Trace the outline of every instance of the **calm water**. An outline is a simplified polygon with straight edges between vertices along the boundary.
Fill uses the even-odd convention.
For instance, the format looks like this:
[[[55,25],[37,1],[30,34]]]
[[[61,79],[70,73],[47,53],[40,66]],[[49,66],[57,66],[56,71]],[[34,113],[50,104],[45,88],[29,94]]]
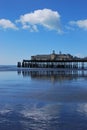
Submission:
[[[87,76],[86,72],[78,72],[80,73],[74,72],[73,74],[69,73],[59,72],[58,74],[50,73],[27,72],[23,71],[24,72],[18,71],[20,72],[14,71],[0,71],[0,130],[87,130]]]

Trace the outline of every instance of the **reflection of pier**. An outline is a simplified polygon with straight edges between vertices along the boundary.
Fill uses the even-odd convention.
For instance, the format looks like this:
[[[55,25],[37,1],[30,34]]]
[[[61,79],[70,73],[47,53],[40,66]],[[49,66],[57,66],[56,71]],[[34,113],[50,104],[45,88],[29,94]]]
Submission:
[[[70,80],[80,78],[82,77],[87,78],[87,71],[75,71],[77,70],[73,71],[63,71],[65,70],[59,71],[58,70],[54,71],[52,70],[48,71],[44,69],[39,70],[37,71],[38,70],[33,71],[35,70],[20,70],[19,69],[18,74],[22,74],[24,78],[25,77],[29,77],[28,76],[32,78],[30,79],[38,79],[47,80],[48,79],[53,81],[57,81],[60,80],[58,81],[63,80]]]

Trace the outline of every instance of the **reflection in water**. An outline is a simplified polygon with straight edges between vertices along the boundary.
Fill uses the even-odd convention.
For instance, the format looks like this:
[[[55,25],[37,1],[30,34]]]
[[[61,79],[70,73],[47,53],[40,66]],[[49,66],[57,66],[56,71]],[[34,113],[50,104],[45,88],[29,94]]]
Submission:
[[[35,71],[20,71],[16,72],[3,72],[3,78],[1,73],[0,76],[0,130],[87,130],[87,79],[87,72],[83,71],[71,71],[63,72],[65,71],[59,72],[61,71],[55,72],[51,71],[53,72],[39,71],[41,72]],[[54,84],[48,81],[64,81],[61,83],[57,82]],[[24,77],[29,77],[28,76],[32,78],[26,78]],[[5,75],[7,75],[6,77],[5,79]],[[68,82],[63,82],[66,81]]]
[[[40,104],[33,102],[35,103],[25,104],[21,105],[21,107],[18,105],[14,106],[10,105],[7,104],[7,107],[4,106],[0,107],[0,130],[20,130],[18,129],[25,130],[60,130],[86,130],[87,128],[86,120],[87,118],[87,111],[84,111],[84,107],[85,104],[73,104],[69,103],[65,104],[58,103],[50,104],[45,104],[40,106]],[[85,112],[83,113],[81,112],[83,111]],[[82,111],[78,111],[81,110],[83,110]]]
[[[77,109],[77,111],[85,115],[86,117],[87,115],[87,103],[81,103],[83,104],[78,104]]]
[[[18,75],[21,75],[22,73],[23,77],[27,77],[30,76],[31,78],[31,79],[35,80],[33,79],[42,80],[40,79],[45,80],[47,80],[48,79],[52,81],[53,82],[66,80],[70,80],[77,79],[83,77],[83,78],[87,78],[87,71],[42,71],[44,70],[40,71],[35,71],[21,70],[23,71],[19,70],[18,73]]]

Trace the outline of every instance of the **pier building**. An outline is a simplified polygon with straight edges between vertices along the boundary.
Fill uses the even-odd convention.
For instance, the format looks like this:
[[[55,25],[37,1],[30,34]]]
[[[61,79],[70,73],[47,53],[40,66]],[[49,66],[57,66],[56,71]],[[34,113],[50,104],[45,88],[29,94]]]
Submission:
[[[44,55],[39,55],[31,56],[31,60],[34,60],[39,61],[37,60],[41,61],[39,60],[45,61],[49,61],[47,60],[54,61],[57,60],[55,61],[60,60],[67,60],[71,59],[69,60],[73,59],[73,56],[69,54],[62,54],[60,51],[59,54],[56,54],[54,50],[53,50],[52,54]]]

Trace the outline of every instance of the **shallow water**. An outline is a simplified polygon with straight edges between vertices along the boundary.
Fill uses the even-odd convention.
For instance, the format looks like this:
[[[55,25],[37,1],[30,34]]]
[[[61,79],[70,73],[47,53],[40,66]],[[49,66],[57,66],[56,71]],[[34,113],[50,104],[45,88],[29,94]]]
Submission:
[[[70,71],[70,73],[63,73],[65,72],[54,74],[53,72],[51,73],[36,72],[20,71],[0,71],[0,130],[87,130],[87,72],[74,72],[73,75]]]

